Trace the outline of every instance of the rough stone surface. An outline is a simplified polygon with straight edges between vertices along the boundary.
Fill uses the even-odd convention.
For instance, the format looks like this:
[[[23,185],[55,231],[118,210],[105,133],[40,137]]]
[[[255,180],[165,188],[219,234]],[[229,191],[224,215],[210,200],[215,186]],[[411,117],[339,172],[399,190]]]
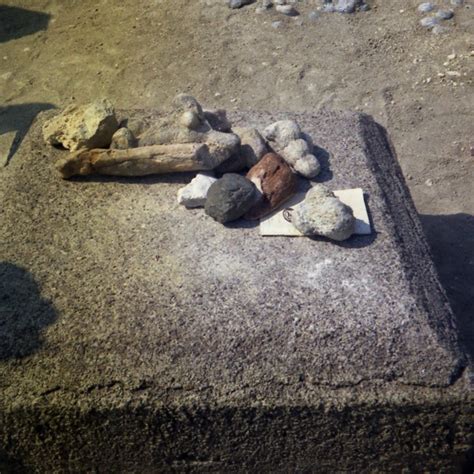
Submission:
[[[292,166],[294,170],[303,176],[310,179],[316,177],[320,171],[320,164],[316,157],[313,155],[309,145],[303,138],[291,141],[285,148],[280,150],[280,154],[284,158],[286,162]]]
[[[205,205],[205,212],[214,219],[221,223],[225,223],[233,221],[243,216],[250,208],[255,201],[258,195],[257,190],[253,183],[241,175],[230,173],[225,175],[214,183],[209,188]]]
[[[351,208],[344,204],[324,185],[318,184],[308,191],[303,202],[296,206],[292,215],[292,223],[302,234],[310,236],[315,235],[323,236],[333,240],[342,241],[346,240],[353,234],[355,227],[355,220]]]
[[[188,208],[203,207],[205,204],[209,188],[217,180],[211,173],[198,173],[189,184],[178,191],[178,203],[183,205]]]
[[[52,118],[45,123],[43,127],[43,136],[45,141],[50,144],[62,146],[70,151],[74,151],[83,148],[91,149],[94,148],[105,148],[109,146],[113,135],[119,127],[113,106],[107,99],[102,99],[86,105],[71,105],[67,107],[58,115]]]
[[[292,120],[282,120],[271,124],[264,129],[263,135],[272,145],[276,147],[276,152],[285,147],[292,141],[301,138],[301,131],[300,127],[296,121]]]
[[[125,127],[121,127],[116,131],[112,137],[111,141],[110,148],[117,149],[126,149],[134,147],[136,143],[136,140],[132,133],[129,129]]]
[[[257,219],[266,215],[278,207],[296,193],[298,185],[298,180],[287,163],[278,155],[274,153],[267,153],[255,166],[251,168],[247,175],[247,179],[253,182],[261,194],[260,198],[247,213],[245,217],[249,219]]]
[[[67,152],[44,146],[40,128],[47,114],[39,116],[11,163],[3,169],[0,189],[1,277],[0,445],[2,461],[21,466],[12,472],[252,472],[462,472],[473,443],[473,406],[472,373],[457,345],[457,328],[433,266],[419,220],[385,132],[365,115],[327,112],[292,116],[329,156],[329,167],[324,166],[318,179],[334,189],[364,188],[375,232],[370,236],[355,236],[340,244],[303,238],[258,237],[258,230],[242,220],[225,228],[199,211],[184,212],[176,201],[176,192],[189,180],[181,175],[140,178],[59,180],[54,172],[55,162]],[[229,116],[236,126],[260,127],[289,115],[241,112]],[[139,111],[147,123],[155,116]]]
[[[248,168],[250,168],[259,162],[262,157],[269,151],[265,141],[256,128],[242,127],[233,128],[234,133],[239,136],[241,144],[240,150],[240,154]]]
[[[218,166],[239,150],[240,140],[235,134],[222,132],[214,130],[206,118],[206,115],[198,101],[194,97],[187,94],[179,94],[173,100],[169,111],[149,124],[148,128],[139,136],[138,146],[145,146],[167,144],[204,143],[209,146],[209,153],[214,162],[213,168]]]

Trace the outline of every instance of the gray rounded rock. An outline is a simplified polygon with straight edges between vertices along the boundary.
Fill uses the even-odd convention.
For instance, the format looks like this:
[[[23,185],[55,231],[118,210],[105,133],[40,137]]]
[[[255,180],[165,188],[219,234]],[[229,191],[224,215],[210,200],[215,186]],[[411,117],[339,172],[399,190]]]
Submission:
[[[127,149],[135,147],[136,142],[135,138],[132,133],[129,129],[125,127],[121,127],[116,131],[112,137],[111,141],[110,148],[115,149]]]
[[[448,20],[452,18],[453,18],[454,14],[453,10],[447,9],[441,9],[436,12],[436,17],[437,17],[443,20]]]
[[[229,173],[213,183],[209,189],[205,206],[205,212],[214,219],[219,222],[224,223],[235,220],[243,216],[252,206],[258,197],[258,190],[252,182],[241,175]]]
[[[316,235],[323,236],[338,241],[342,241],[347,239],[354,233],[355,219],[351,208],[344,204],[327,188],[323,185],[319,184],[310,189],[307,193],[303,202],[295,207],[292,217],[292,223],[303,235]]]

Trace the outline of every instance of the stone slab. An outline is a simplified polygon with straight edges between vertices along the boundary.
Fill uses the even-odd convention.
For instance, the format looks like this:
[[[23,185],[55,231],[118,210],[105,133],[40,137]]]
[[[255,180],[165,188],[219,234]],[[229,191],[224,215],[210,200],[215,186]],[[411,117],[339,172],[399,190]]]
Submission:
[[[304,235],[284,217],[284,210],[295,206],[304,200],[306,193],[302,192],[295,195],[286,202],[278,209],[260,220],[260,235],[265,236],[280,236],[301,237]],[[352,209],[355,220],[354,234],[359,235],[370,235],[372,231],[362,188],[353,188],[355,189],[337,190],[333,190],[335,196]]]
[[[318,180],[338,189],[361,187],[368,193],[373,233],[338,244],[316,239],[259,238],[257,225],[242,221],[223,227],[199,210],[186,210],[176,202],[177,191],[194,175],[177,175],[130,179],[96,177],[62,181],[53,166],[64,152],[43,146],[40,127],[50,111],[39,116],[11,163],[1,170],[0,258],[0,458],[8,468],[50,472],[361,472],[411,470],[462,472],[472,455],[473,391],[465,356],[459,349],[452,314],[435,272],[414,206],[385,131],[366,115],[325,111],[313,114],[240,112],[230,115],[235,125],[263,127],[278,119],[295,118],[314,141],[324,169]]]

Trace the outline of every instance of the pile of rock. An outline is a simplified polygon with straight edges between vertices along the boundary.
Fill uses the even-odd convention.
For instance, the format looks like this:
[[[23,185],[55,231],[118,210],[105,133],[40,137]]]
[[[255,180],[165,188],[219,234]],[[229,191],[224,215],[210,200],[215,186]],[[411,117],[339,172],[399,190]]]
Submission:
[[[367,11],[371,7],[363,0],[320,0],[321,6],[317,9],[326,12],[353,13],[357,11]],[[257,6],[256,11],[258,14],[273,8],[278,12],[288,16],[298,16],[299,12],[296,7],[298,0],[260,0]],[[253,4],[256,0],[227,0],[229,8],[234,9],[240,8],[246,5]],[[313,11],[309,16],[313,16],[317,13]]]
[[[44,124],[43,131],[45,142],[71,150],[70,154],[58,162],[57,167],[62,177],[67,178],[77,175],[101,174],[121,176],[140,176],[160,173],[200,171],[192,181],[178,192],[178,202],[188,208],[204,207],[206,213],[220,223],[226,223],[242,218],[253,220],[262,218],[281,206],[297,192],[299,176],[309,179],[316,177],[320,171],[320,163],[312,153],[313,145],[310,137],[304,134],[295,120],[283,120],[270,124],[261,133],[255,128],[232,128],[223,110],[205,111],[193,96],[181,94],[174,99],[168,112],[147,126],[126,120],[119,123],[112,105],[106,99],[84,106],[71,106]],[[355,220],[351,209],[342,203],[325,186],[319,185],[309,191],[304,201],[293,209],[291,222],[303,235],[322,235],[335,240],[345,240],[353,233]]]

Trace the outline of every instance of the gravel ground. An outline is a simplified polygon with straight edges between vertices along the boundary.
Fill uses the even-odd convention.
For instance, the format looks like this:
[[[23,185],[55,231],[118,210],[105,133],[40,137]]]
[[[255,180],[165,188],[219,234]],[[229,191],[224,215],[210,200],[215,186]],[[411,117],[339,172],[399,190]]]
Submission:
[[[434,34],[419,24],[423,15],[417,11],[418,2],[410,0],[372,1],[370,11],[347,15],[333,13],[308,16],[320,3],[308,0],[296,3],[301,16],[288,17],[272,11],[256,14],[254,5],[231,11],[221,0],[123,0],[87,0],[72,3],[55,0],[16,1],[6,0],[0,7],[0,132],[19,132],[19,139],[37,112],[51,106],[62,107],[72,102],[86,102],[99,97],[109,97],[119,108],[142,107],[160,107],[178,92],[191,92],[205,105],[233,109],[309,111],[323,107],[364,111],[374,116],[390,133],[432,249],[435,261],[470,350],[474,351],[474,327],[472,311],[474,304],[474,132],[473,66],[474,62],[474,4],[469,0],[455,9],[455,17],[442,23],[450,29],[443,34]]]

